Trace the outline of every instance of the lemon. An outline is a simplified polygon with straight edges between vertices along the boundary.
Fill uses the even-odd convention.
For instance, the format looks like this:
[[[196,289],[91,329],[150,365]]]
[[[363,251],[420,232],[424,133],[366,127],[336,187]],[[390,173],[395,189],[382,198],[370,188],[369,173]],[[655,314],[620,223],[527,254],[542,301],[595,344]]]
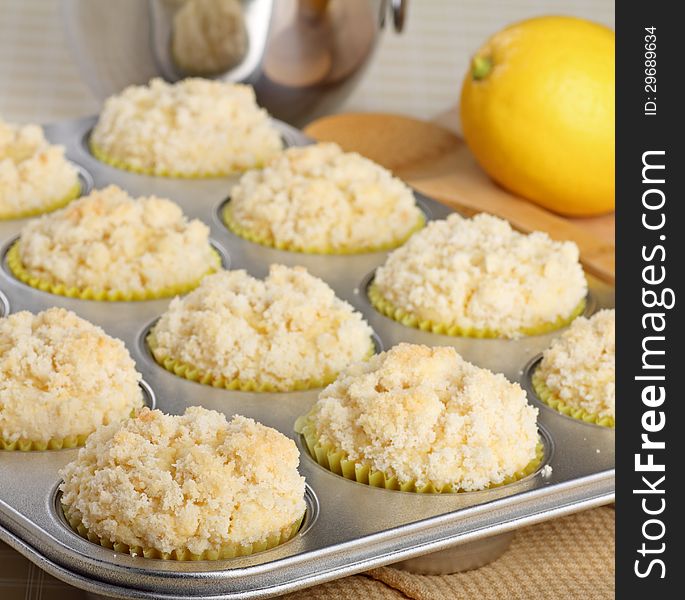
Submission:
[[[461,95],[461,115],[464,137],[479,163],[496,182],[513,192],[561,214],[580,216],[602,214],[613,210],[615,201],[614,170],[615,35],[609,28],[581,19],[558,16],[549,16],[530,19],[510,26],[492,36],[477,53],[464,80]]]

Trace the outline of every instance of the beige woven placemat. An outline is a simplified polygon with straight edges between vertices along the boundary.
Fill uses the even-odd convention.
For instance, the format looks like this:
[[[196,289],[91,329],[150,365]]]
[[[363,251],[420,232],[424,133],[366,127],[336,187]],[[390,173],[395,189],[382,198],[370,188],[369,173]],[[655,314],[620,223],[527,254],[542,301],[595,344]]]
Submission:
[[[478,570],[447,576],[419,576],[388,567],[378,568],[364,574],[341,579],[285,596],[284,600],[393,600],[409,598],[415,600],[606,600],[614,598],[614,509],[603,507],[525,528],[517,532],[511,547],[500,559]],[[0,543],[0,599],[5,600],[80,600],[88,597],[85,593],[60,582],[46,574],[8,547]]]

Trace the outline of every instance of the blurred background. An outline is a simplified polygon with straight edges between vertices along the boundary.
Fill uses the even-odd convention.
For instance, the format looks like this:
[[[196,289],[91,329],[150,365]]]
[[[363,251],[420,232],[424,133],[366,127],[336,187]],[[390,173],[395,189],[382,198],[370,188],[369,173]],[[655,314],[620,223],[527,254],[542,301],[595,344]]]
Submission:
[[[453,108],[457,104],[462,78],[471,55],[487,37],[513,21],[539,14],[564,14],[584,17],[614,27],[614,1],[608,0],[409,0],[405,31],[398,35],[389,26],[382,32],[375,55],[352,93],[335,111],[375,111],[394,112],[429,119]],[[82,79],[69,47],[63,25],[61,3],[56,0],[0,0],[0,115],[11,121],[47,122],[96,113],[101,103]]]

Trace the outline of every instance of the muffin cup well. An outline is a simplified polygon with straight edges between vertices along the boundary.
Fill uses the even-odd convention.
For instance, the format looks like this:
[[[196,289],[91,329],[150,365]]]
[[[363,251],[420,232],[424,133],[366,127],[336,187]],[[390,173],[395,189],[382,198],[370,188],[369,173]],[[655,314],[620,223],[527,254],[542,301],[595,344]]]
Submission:
[[[348,459],[345,452],[337,449],[331,443],[321,444],[313,424],[305,416],[297,419],[294,430],[303,437],[310,456],[322,467],[344,478],[363,484],[375,487],[406,492],[447,494],[452,493],[462,493],[466,491],[451,485],[446,485],[439,487],[431,483],[421,486],[417,486],[415,481],[401,482],[395,476],[390,477],[385,472],[373,469],[370,465],[366,465]],[[522,469],[498,483],[494,483],[483,489],[489,489],[513,483],[535,472],[541,464],[544,457],[544,447],[541,441],[537,443],[535,457]]]
[[[461,327],[455,324],[450,325],[436,322],[427,319],[423,320],[407,311],[395,305],[384,297],[376,285],[372,282],[368,285],[367,294],[370,302],[378,312],[406,326],[434,333],[458,337],[485,338],[496,338],[505,339],[509,336],[503,335],[495,329],[478,329],[470,327]],[[586,307],[586,300],[584,297],[568,317],[557,319],[553,322],[545,323],[537,326],[521,328],[517,333],[524,336],[540,335],[557,330],[567,325],[583,313]]]
[[[342,247],[338,248],[330,247],[301,247],[293,244],[276,242],[268,237],[249,230],[241,225],[233,218],[230,202],[227,202],[221,211],[223,223],[234,234],[253,243],[285,251],[309,254],[334,255],[349,255],[384,251],[396,248],[403,244],[417,231],[425,227],[426,218],[422,213],[416,224],[403,236],[388,243],[375,246],[357,247]]]
[[[545,383],[537,368],[536,368],[531,377],[532,388],[539,399],[551,408],[565,415],[578,420],[610,428],[615,428],[615,418],[610,416],[602,416],[597,413],[591,413],[581,408],[575,408],[566,403],[557,396]]]
[[[217,549],[205,551],[201,554],[195,554],[184,548],[174,550],[170,552],[163,552],[157,549],[138,546],[131,546],[127,544],[104,539],[89,531],[78,516],[70,513],[68,505],[61,504],[63,513],[71,528],[83,538],[119,553],[127,553],[134,557],[140,557],[156,559],[182,561],[221,560],[247,556],[273,548],[286,542],[294,537],[298,532],[304,519],[304,514],[293,524],[285,527],[279,531],[272,533],[262,541],[249,544],[226,543]]]
[[[88,287],[82,288],[53,283],[30,274],[22,264],[19,252],[20,239],[12,244],[7,253],[7,264],[12,274],[20,281],[29,286],[39,290],[57,295],[80,299],[111,302],[120,301],[140,301],[166,298],[184,294],[196,288],[205,276],[217,271],[221,265],[221,258],[218,252],[212,247],[214,265],[209,268],[202,276],[191,282],[154,290],[136,291],[114,290],[106,290]]]
[[[51,212],[56,210],[62,208],[81,195],[82,189],[81,184],[78,180],[70,189],[64,197],[52,201],[43,206],[4,215],[0,215],[0,221],[5,221],[32,217]]]
[[[182,179],[199,179],[229,177],[243,172],[248,169],[229,169],[222,171],[201,171],[189,173],[164,169],[146,168],[138,167],[127,162],[110,156],[101,148],[89,141],[88,147],[93,156],[101,162],[118,169],[135,173],[142,175]],[[260,163],[251,168],[260,168],[264,165]]]
[[[312,378],[296,381],[292,386],[280,386],[252,380],[230,379],[208,373],[188,363],[169,357],[158,359],[154,351],[158,347],[153,332],[147,335],[146,341],[155,362],[173,374],[191,381],[202,384],[225,389],[252,392],[267,392],[272,393],[300,391],[324,387],[334,381],[338,374],[334,373],[321,378]],[[375,354],[375,345],[372,341],[367,357]]]

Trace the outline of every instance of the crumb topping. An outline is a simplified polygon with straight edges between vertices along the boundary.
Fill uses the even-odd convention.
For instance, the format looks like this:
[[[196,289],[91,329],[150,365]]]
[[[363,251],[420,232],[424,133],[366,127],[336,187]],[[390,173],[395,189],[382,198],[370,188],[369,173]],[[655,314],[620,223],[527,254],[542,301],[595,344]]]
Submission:
[[[362,359],[370,352],[372,331],[359,312],[346,302],[339,299],[325,282],[311,275],[303,268],[272,265],[266,278],[261,280],[252,277],[242,270],[220,272],[206,277],[198,288],[183,298],[174,299],[151,332],[154,337],[153,353],[159,362],[170,356],[217,377],[270,384],[279,389],[290,389],[298,381],[313,379],[329,379],[353,361]]]
[[[48,208],[69,196],[79,184],[77,169],[64,157],[64,147],[49,144],[45,138],[42,128],[34,124],[21,126],[9,124],[0,119],[0,218],[11,218],[16,215]]]
[[[259,542],[295,523],[305,513],[304,480],[298,473],[299,453],[294,442],[276,430],[241,416],[234,416],[229,422],[223,414],[196,406],[188,408],[181,416],[167,415],[157,410],[142,409],[134,418],[100,429],[90,437],[76,459],[62,470],[62,500],[70,514],[76,515],[89,531],[106,540],[168,552],[185,548],[196,554],[218,549],[227,544],[247,544]]]
[[[470,219],[452,213],[447,219],[431,222],[404,245],[391,253],[385,264],[376,271],[374,282],[383,297],[394,305],[421,319],[443,324],[483,330],[492,330],[505,337],[518,337],[522,329],[536,327],[569,317],[587,294],[587,285],[579,259],[579,250],[575,243],[552,241],[546,233],[536,232],[527,235],[514,231],[507,221],[482,213]]]
[[[64,309],[51,308],[36,315],[23,311],[0,319],[0,437],[11,443],[20,439],[42,442],[90,433],[100,426],[126,419],[133,410],[142,406],[142,394],[139,384],[141,377],[122,341],[109,336],[100,328]]]
[[[366,464],[404,482],[415,481],[418,487],[432,482],[436,487],[451,485],[464,490],[478,490],[500,482],[527,466],[535,458],[538,439],[536,423],[537,410],[526,402],[526,394],[518,384],[509,382],[505,377],[467,363],[452,347],[429,347],[402,343],[364,362],[356,363],[344,371],[335,382],[323,390],[308,417],[322,444],[328,443],[345,452],[350,460]]]
[[[262,165],[280,151],[282,145],[279,133],[270,123],[268,114],[256,104],[255,95],[251,86],[197,78],[190,78],[171,84],[158,78],[151,80],[147,86],[131,86],[107,100],[91,136],[91,143],[97,151],[133,170],[140,170],[159,175],[224,175]]]
[[[134,199],[117,186],[108,186],[70,204],[65,208],[29,222],[21,232],[19,251],[22,264],[29,274],[51,283],[86,288],[140,292],[163,289],[191,283],[216,266],[216,256],[209,242],[209,228],[199,220],[187,220],[179,206],[169,200],[153,196]]]
[[[615,310],[604,309],[598,312],[590,318],[579,317],[561,336],[555,339],[544,353],[538,368],[538,373],[545,384],[555,396],[569,406],[582,409],[591,414],[597,414],[601,417],[615,417]]]
[[[232,191],[229,208],[233,220],[240,226],[275,246],[299,250],[314,249],[323,250],[370,249],[399,244],[421,224],[422,213],[416,205],[410,188],[384,168],[356,153],[342,151],[340,147],[332,143],[320,143],[307,146],[289,148],[268,164],[263,170],[246,172]]]

